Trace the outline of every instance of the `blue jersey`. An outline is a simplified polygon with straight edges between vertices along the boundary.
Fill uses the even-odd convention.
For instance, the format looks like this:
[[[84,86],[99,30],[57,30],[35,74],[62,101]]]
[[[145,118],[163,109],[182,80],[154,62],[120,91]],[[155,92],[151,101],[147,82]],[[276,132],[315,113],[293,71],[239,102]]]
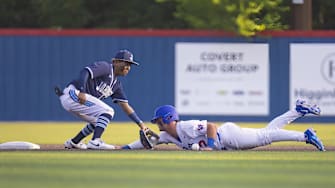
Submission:
[[[128,100],[123,90],[122,84],[121,83],[113,73],[113,68],[112,64],[109,63],[104,61],[100,61],[92,64],[84,68],[89,72],[90,77],[86,84],[84,92],[89,94],[100,99],[111,97],[114,103],[119,101],[124,102],[128,102]],[[69,84],[73,84],[76,88],[79,88],[79,80],[74,80]]]

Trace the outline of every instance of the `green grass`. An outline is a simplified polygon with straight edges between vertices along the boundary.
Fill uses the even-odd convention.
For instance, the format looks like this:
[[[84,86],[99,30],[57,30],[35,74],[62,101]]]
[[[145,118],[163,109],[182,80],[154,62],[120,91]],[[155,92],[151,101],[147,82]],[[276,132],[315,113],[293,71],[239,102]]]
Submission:
[[[19,152],[0,152],[0,181],[1,187],[49,188],[70,187],[97,187],[101,188],[108,187],[127,187],[131,188],[152,187],[195,187],[269,187],[273,188],[294,187],[334,187],[335,183],[333,176],[335,172],[335,152],[267,152],[263,151],[221,152],[163,151],[124,151],[102,152],[55,152],[37,151]]]
[[[269,187],[273,188],[308,187],[335,187],[335,151],[326,152],[310,151],[247,151],[217,152],[167,151],[147,151],[143,150],[135,151],[65,151],[0,151],[0,187],[9,188],[60,188],[64,187],[75,188],[87,187],[92,188],[113,188],[126,187],[133,188],[152,187],[156,188],[173,187],[193,188],[232,187],[246,187],[250,188]],[[61,144],[82,129],[83,123],[57,123],[47,122],[41,123],[9,122],[1,122],[0,127],[0,142],[17,140],[28,141],[40,144]],[[108,128],[103,137],[106,142],[122,145],[138,139],[138,128],[132,123],[113,123]],[[307,124],[294,124],[286,128],[289,129],[302,131],[311,126],[318,130],[318,134],[326,146],[335,146],[335,126],[328,124],[315,125]],[[275,145],[300,145],[305,143],[283,142]],[[265,124],[240,124],[249,127],[261,127]],[[149,125],[153,130],[157,127]]]

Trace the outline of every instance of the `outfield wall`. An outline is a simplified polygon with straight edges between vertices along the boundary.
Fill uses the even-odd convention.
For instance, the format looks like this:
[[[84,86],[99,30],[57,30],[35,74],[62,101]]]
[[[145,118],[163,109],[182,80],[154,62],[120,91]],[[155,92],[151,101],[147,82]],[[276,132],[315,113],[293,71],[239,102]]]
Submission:
[[[125,90],[131,104],[144,121],[149,121],[156,106],[164,104],[172,104],[177,106],[181,113],[183,118],[197,118],[218,121],[262,122],[267,121],[285,111],[294,104],[294,99],[300,97],[319,103],[323,110],[323,117],[309,118],[300,121],[319,122],[335,122],[335,95],[333,70],[335,72],[335,32],[331,31],[299,32],[279,32],[265,33],[258,37],[247,39],[223,32],[213,31],[167,30],[42,30],[20,29],[0,29],[0,83],[1,87],[0,98],[0,121],[74,121],[78,120],[63,110],[53,91],[53,85],[59,85],[64,86],[72,79],[77,76],[82,67],[97,60],[110,60],[118,49],[128,49],[134,53],[134,57],[141,65],[137,67],[132,67],[130,74],[122,79]],[[115,121],[129,121],[119,107],[107,100],[116,110]]]

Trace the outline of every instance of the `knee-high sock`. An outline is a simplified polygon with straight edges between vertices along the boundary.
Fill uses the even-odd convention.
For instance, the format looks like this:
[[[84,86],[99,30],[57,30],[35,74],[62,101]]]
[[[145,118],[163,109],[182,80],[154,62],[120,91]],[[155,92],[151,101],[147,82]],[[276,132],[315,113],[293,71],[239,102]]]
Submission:
[[[95,128],[93,124],[88,123],[73,139],[71,140],[76,144],[78,143],[87,136],[91,134],[94,130],[94,128]]]
[[[97,138],[101,138],[102,135],[104,131],[111,119],[111,116],[108,114],[103,114],[99,116],[97,121],[93,136],[92,138],[93,140]]]

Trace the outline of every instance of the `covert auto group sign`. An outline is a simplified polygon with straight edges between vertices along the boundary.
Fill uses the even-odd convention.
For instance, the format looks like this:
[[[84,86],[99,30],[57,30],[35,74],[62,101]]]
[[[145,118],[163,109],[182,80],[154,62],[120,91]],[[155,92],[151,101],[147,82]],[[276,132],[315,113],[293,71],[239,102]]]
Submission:
[[[176,43],[175,48],[175,101],[176,106],[180,114],[189,115],[268,115],[269,96],[269,49],[268,44],[232,43]]]

